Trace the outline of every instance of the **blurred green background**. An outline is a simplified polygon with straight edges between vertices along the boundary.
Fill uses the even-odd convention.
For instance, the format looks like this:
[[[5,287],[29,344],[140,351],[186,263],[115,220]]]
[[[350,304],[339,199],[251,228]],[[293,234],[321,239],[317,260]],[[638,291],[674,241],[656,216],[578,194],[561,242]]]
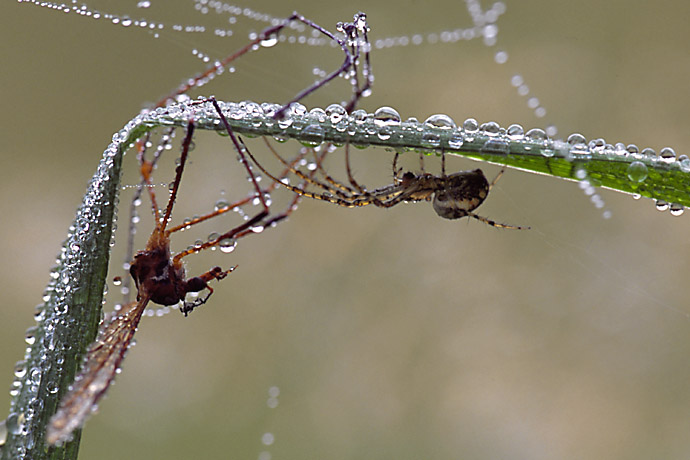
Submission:
[[[426,204],[351,210],[309,200],[289,221],[263,235],[242,241],[233,255],[210,253],[188,261],[191,274],[217,264],[241,266],[220,285],[210,303],[186,319],[177,314],[144,319],[120,377],[84,431],[81,458],[258,458],[263,451],[275,458],[381,458],[678,459],[690,456],[690,306],[685,298],[688,275],[687,218],[658,212],[651,201],[600,190],[613,218],[605,220],[576,184],[509,170],[479,211],[495,221],[533,227],[523,232],[494,229],[475,221],[444,221]],[[687,84],[690,74],[690,4],[682,1],[553,1],[507,2],[507,12],[499,21],[499,44],[511,56],[504,66],[493,63],[493,52],[477,41],[374,51],[375,90],[360,106],[369,110],[391,104],[405,117],[445,112],[460,122],[467,117],[535,127],[554,122],[564,137],[570,132],[657,148],[672,146],[682,155],[690,143]],[[3,306],[0,310],[0,382],[9,388],[14,363],[24,355],[23,337],[77,205],[111,135],[141,109],[202,67],[190,52],[195,46],[217,58],[245,43],[246,31],[264,27],[248,22],[230,39],[188,34],[167,35],[157,41],[144,32],[13,2],[0,3],[3,47],[0,195]],[[280,18],[296,10],[329,28],[360,10],[368,12],[372,39],[469,27],[471,23],[463,2],[333,2],[262,2],[252,7]],[[311,67],[332,68],[342,60],[336,49],[278,46],[238,62],[236,74],[223,76],[201,92],[227,100],[286,101],[312,81]],[[209,159],[195,153],[175,217],[209,210],[224,189],[230,197],[243,197],[248,189],[227,140],[214,135],[198,138]],[[129,0],[118,5],[122,13],[170,22],[222,24],[225,18],[198,15],[189,1],[144,8]],[[389,183],[391,154],[371,150],[358,155],[356,169],[369,187]],[[519,72],[549,113],[537,120],[508,81]],[[307,99],[307,106],[324,106],[349,97],[342,82]],[[449,169],[476,168],[476,163],[452,158]],[[269,387],[279,387],[278,407],[268,408]],[[173,242],[178,250],[196,238],[183,232]],[[131,155],[124,184],[137,182]],[[0,399],[0,413],[8,413],[9,396]],[[112,276],[122,274],[120,258],[115,258]],[[273,445],[262,444],[264,433],[273,434]],[[112,1],[92,5],[111,12]],[[151,227],[143,224],[140,245]],[[249,145],[260,153],[260,140]],[[490,178],[498,168],[486,166]]]

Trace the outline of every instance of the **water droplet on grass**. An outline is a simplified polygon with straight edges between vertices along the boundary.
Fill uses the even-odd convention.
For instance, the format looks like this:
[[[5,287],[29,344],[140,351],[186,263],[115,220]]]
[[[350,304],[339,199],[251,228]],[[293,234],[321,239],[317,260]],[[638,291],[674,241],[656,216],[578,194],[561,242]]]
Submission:
[[[443,114],[434,114],[429,117],[425,120],[424,124],[432,126],[437,128],[448,129],[455,129],[456,127],[454,120],[447,115]]]
[[[641,183],[647,178],[648,174],[648,170],[647,166],[643,163],[639,161],[634,161],[628,166],[627,171],[628,178],[632,181],[636,183]]]
[[[376,110],[374,114],[374,122],[378,127],[386,126],[395,125],[400,124],[401,118],[398,112],[394,109],[390,107],[384,106]]]

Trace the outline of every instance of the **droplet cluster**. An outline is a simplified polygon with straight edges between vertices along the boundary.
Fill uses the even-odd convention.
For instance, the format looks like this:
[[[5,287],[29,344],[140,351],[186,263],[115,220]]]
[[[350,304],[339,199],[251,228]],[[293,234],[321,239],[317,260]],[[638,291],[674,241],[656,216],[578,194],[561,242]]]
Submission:
[[[552,139],[545,129],[536,128],[525,130],[521,125],[513,124],[505,128],[492,121],[481,123],[471,117],[458,124],[447,114],[433,114],[421,122],[415,118],[404,119],[393,107],[382,107],[371,113],[360,109],[348,114],[341,105],[333,104],[324,109],[316,108],[309,110],[300,103],[291,104],[283,119],[277,120],[273,117],[281,108],[276,104],[245,101],[237,103],[221,103],[221,107],[237,132],[258,136],[273,136],[279,143],[294,138],[307,147],[316,147],[328,141],[340,145],[347,143],[360,147],[376,145],[401,150],[425,150],[455,152],[503,164],[524,167],[521,162],[530,157],[539,157],[554,162],[576,164],[577,168],[568,167],[564,173],[558,173],[558,167],[551,173],[577,181],[584,182],[581,186],[597,208],[604,208],[603,200],[593,187],[608,186],[621,190],[653,197],[653,188],[648,181],[650,170],[665,174],[690,173],[690,162],[687,155],[677,156],[671,148],[663,148],[659,154],[649,148],[640,150],[634,144],[608,143],[602,138],[589,140],[579,133],[570,134],[566,140]],[[210,105],[199,100],[156,110],[160,123],[180,123],[180,119],[193,117],[203,126],[221,128],[217,115]],[[611,165],[623,165],[623,169],[610,183]],[[669,205],[657,208],[671,209],[674,215],[682,213],[682,205]],[[603,177],[599,170],[602,166],[606,172]]]

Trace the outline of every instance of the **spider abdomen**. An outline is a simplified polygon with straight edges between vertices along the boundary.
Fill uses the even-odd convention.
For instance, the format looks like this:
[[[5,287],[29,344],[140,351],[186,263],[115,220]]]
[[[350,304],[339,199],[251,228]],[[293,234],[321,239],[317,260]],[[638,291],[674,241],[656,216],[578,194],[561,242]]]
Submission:
[[[433,207],[437,214],[442,217],[448,219],[457,219],[467,216],[472,211],[482,204],[488,195],[490,186],[486,178],[480,169],[476,169],[471,171],[463,171],[444,177],[438,178],[439,183],[434,194],[433,203]]]

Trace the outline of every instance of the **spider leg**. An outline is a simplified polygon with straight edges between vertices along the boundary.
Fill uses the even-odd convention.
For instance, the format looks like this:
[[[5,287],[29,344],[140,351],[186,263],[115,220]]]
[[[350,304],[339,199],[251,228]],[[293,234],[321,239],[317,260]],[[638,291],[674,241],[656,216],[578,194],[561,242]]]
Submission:
[[[293,13],[283,24],[265,30],[262,35],[266,38],[277,33],[291,21],[299,21],[321,33],[340,45],[345,55],[345,59],[340,67],[319,81],[299,93],[275,114],[276,119],[282,118],[292,103],[297,102],[328,83],[337,77],[346,73],[351,69],[355,70],[355,77],[353,85],[353,96],[345,111],[350,112],[364,93],[368,91],[373,81],[373,77],[370,71],[370,64],[368,47],[364,46],[365,51],[365,67],[362,72],[367,82],[360,88],[355,65],[359,58],[359,51],[361,47],[368,44],[366,16],[363,12],[354,16],[353,23],[342,23],[342,30],[346,35],[345,39],[340,39],[327,30],[297,13]],[[354,57],[349,45],[357,49]]]
[[[264,225],[265,227],[274,226],[279,222],[288,218],[290,214],[296,210],[302,197],[301,195],[296,194],[282,213],[276,215],[266,220]],[[289,162],[286,169],[282,172],[281,177],[286,175],[294,168],[295,164],[301,160],[305,153],[301,152]],[[317,167],[320,168],[329,150],[327,148],[322,154],[318,155],[314,152],[315,159]],[[252,231],[250,230],[244,230],[237,235],[237,239]],[[277,187],[279,182],[273,180],[271,183],[271,187],[273,188]],[[310,178],[316,173],[316,169],[310,172]],[[270,149],[272,147],[265,138],[264,138]]]
[[[260,222],[269,215],[269,209],[263,191],[259,188],[257,180],[244,154],[246,151],[251,157],[251,154],[244,144],[238,138],[232,130],[216,100],[212,97],[210,100],[220,117],[237,151],[241,162],[245,168],[254,187],[258,199],[262,207],[261,211],[247,221],[223,234],[214,239],[188,249],[177,254],[173,258],[173,263],[177,263],[181,259],[186,256],[217,245],[222,241],[233,238],[241,232],[248,229],[252,229]]]
[[[445,150],[442,149],[441,154],[441,173],[442,177],[446,177],[446,163]]]
[[[402,182],[402,178],[398,175],[402,172],[402,167],[400,168],[397,167],[398,157],[399,159],[400,153],[396,152],[394,157],[392,166],[393,174],[393,184],[396,185],[400,184]]]
[[[350,145],[346,143],[345,148],[345,160],[347,176],[349,181],[352,185],[359,193],[364,194],[369,194],[365,187],[360,185],[354,178],[354,176],[352,173],[350,161],[350,148],[349,150]]]
[[[387,208],[399,203],[402,200],[395,200],[395,198],[403,192],[396,182],[395,171],[398,153],[394,159],[394,184],[374,191],[369,191],[355,180],[351,170],[349,155],[349,143],[345,147],[346,169],[349,181],[359,192],[363,196],[352,201],[360,201],[367,204],[373,204],[378,207]],[[386,201],[392,199],[391,201]]]
[[[197,307],[207,302],[215,290],[207,283],[214,279],[221,281],[223,279],[238,266],[237,265],[227,270],[223,271],[220,267],[215,267],[208,271],[196,277],[187,280],[188,292],[197,292],[205,289],[209,291],[205,297],[198,298],[191,302],[183,302],[182,306],[180,306],[180,311],[186,316]]]
[[[489,191],[493,187],[502,176],[504,174],[505,168],[505,167],[501,169],[497,175],[490,184],[489,187]]]
[[[516,226],[505,224],[499,223],[482,216],[469,212],[467,214],[468,216],[480,221],[493,227],[508,229],[521,230],[527,230],[531,228],[529,227]]]
[[[287,162],[273,147],[266,139],[266,143],[270,150],[288,170],[307,183],[326,190],[328,193],[346,200],[351,196],[352,190],[339,182],[326,175],[326,180],[335,186],[331,187],[324,183],[313,178],[313,175],[308,175],[293,167],[289,167]],[[254,162],[265,173],[270,177],[290,189],[290,187],[281,180],[277,180],[274,176],[267,172],[251,153],[248,153]],[[321,162],[317,162],[317,169],[321,167]],[[304,195],[310,197],[312,196],[306,195]]]
[[[316,168],[317,171],[320,172],[324,180],[333,186],[341,190],[347,194],[352,194],[356,191],[354,189],[334,179],[327,173],[323,167],[322,163],[326,153],[324,153],[320,158],[316,154],[316,149],[310,149],[313,151],[315,160]],[[329,149],[331,144],[328,144],[327,150]]]
[[[335,196],[328,194],[322,194],[310,192],[295,186],[288,184],[285,180],[277,178],[264,168],[262,164],[255,158],[251,152],[247,148],[246,152],[253,162],[258,166],[261,171],[275,182],[300,196],[326,201],[346,207],[367,206],[371,202],[366,202],[348,199],[346,196]],[[331,191],[332,189],[299,171],[293,169],[291,171],[307,182],[321,187]]]

